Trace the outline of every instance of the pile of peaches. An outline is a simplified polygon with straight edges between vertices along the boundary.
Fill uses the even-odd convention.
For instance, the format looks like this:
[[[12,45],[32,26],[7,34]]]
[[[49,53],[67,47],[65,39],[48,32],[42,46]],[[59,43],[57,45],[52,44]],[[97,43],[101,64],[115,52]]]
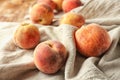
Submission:
[[[64,24],[72,25],[73,26],[77,28],[78,29],[74,32],[74,36],[76,47],[80,54],[81,54],[87,57],[96,57],[100,56],[107,51],[111,44],[111,40],[109,35],[108,33],[101,25],[93,23],[87,25],[83,25],[85,24],[85,17],[80,14],[70,12],[71,10],[82,5],[82,1],[81,3],[80,0],[47,0],[41,1],[43,0],[37,0],[37,3],[33,5],[30,14],[30,20],[34,23],[40,24],[43,25],[49,25],[51,24],[54,17],[54,10],[59,11],[63,11],[64,13],[62,17],[61,16],[59,25]],[[35,65],[40,71],[44,73],[51,74],[55,73],[63,67],[68,57],[68,52],[65,46],[60,41],[50,40],[42,42],[40,42],[41,37],[39,29],[35,25],[28,23],[23,23],[25,24],[21,24],[16,30],[13,38],[14,42],[19,48],[24,49],[33,49],[34,47],[34,54],[33,52],[34,57],[34,61]]]

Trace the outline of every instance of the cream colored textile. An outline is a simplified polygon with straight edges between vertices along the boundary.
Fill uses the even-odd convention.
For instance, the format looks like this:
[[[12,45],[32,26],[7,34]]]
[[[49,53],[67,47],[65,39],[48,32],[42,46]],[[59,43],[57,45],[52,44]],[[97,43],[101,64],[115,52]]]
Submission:
[[[33,50],[35,49],[29,50],[27,50],[21,49],[14,44],[12,39],[14,31],[18,27],[19,23],[0,22],[0,80],[119,80],[120,78],[120,1],[118,0],[88,0],[90,1],[84,0],[82,1],[88,1],[83,3],[85,3],[84,7],[80,7],[73,10],[74,12],[79,13],[85,16],[86,20],[86,24],[93,23],[97,23],[107,30],[110,35],[112,42],[112,43],[108,51],[101,57],[92,57],[86,58],[80,55],[77,51],[74,40],[73,33],[77,28],[73,26],[65,24],[64,25],[56,26],[48,26],[36,25],[39,29],[41,33],[41,38],[40,42],[42,42],[46,40],[58,40],[62,42],[68,50],[69,56],[65,65],[60,71],[55,74],[51,75],[48,75],[41,72],[35,67],[33,60]]]

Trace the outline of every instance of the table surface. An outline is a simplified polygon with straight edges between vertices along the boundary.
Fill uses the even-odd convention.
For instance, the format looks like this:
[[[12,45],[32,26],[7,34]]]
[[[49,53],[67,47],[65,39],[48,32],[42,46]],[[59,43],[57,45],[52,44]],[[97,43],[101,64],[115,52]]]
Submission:
[[[24,20],[24,17],[28,12],[30,5],[31,5],[36,1],[34,0],[0,0],[0,22],[20,22]]]

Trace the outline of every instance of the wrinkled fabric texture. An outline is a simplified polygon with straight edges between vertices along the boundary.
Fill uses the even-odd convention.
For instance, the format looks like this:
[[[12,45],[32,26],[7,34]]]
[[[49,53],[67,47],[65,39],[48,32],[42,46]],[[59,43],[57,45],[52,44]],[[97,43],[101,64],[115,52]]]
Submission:
[[[100,24],[103,28],[107,30],[111,38],[112,42],[110,48],[100,57],[91,57],[87,58],[81,55],[77,51],[75,44],[74,37],[73,35],[75,30],[79,29],[71,25],[64,24],[57,26],[46,26],[35,24],[39,29],[41,33],[41,37],[40,42],[42,42],[48,40],[58,40],[64,44],[69,54],[68,58],[65,65],[56,73],[51,75],[45,74],[39,71],[34,64],[33,59],[33,53],[34,49],[27,50],[23,49],[20,48],[15,45],[13,41],[13,36],[14,32],[16,29],[20,24],[21,23],[10,22],[12,23],[4,22],[0,22],[0,80],[119,80],[120,78],[120,1],[118,0],[82,0],[84,4],[84,6],[83,7],[79,7],[71,11],[82,14],[85,18],[86,20],[86,24],[95,23],[96,23]]]

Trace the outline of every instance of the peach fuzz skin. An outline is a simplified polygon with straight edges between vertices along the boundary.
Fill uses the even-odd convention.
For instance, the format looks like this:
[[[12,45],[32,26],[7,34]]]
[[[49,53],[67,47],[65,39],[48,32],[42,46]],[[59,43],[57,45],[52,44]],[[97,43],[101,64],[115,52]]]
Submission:
[[[15,44],[19,47],[25,49],[29,49],[33,48],[39,43],[40,39],[40,33],[37,27],[34,26],[30,24],[23,24],[19,26],[16,30],[14,34],[14,38],[13,39]]]
[[[57,72],[59,69],[60,71],[60,68],[64,65],[68,55],[66,49],[63,44],[59,43],[61,42],[55,41],[54,41],[51,40],[42,42],[35,48],[34,53],[34,62],[36,66],[41,72],[49,74],[53,74]]]
[[[59,11],[63,10],[62,9],[62,4],[64,0],[52,0],[57,6],[56,5],[56,10]]]
[[[71,11],[71,10],[80,6],[82,6],[82,4],[80,0],[64,0],[62,5],[62,9],[65,13]]]
[[[101,27],[100,25],[93,23],[91,24],[90,24],[86,26],[84,26],[79,29],[75,32],[75,38],[77,49],[81,54],[87,57],[91,57],[91,56],[93,57],[94,55],[94,57],[102,55],[105,51],[107,51],[111,44],[111,40],[109,35],[106,30]]]
[[[37,0],[37,3],[44,3],[50,6],[53,10],[57,8],[56,7],[57,5],[51,0],[43,0],[45,1],[41,0]]]
[[[66,13],[62,16],[60,20],[60,24],[69,24],[75,26],[79,28],[83,25],[85,24],[85,18],[80,14],[75,13],[71,12],[67,12],[69,13]]]
[[[42,24],[43,25],[47,25],[51,24],[54,17],[53,9],[48,5],[43,3],[38,3],[32,6],[34,7],[31,8],[30,17],[31,21],[34,23]]]

